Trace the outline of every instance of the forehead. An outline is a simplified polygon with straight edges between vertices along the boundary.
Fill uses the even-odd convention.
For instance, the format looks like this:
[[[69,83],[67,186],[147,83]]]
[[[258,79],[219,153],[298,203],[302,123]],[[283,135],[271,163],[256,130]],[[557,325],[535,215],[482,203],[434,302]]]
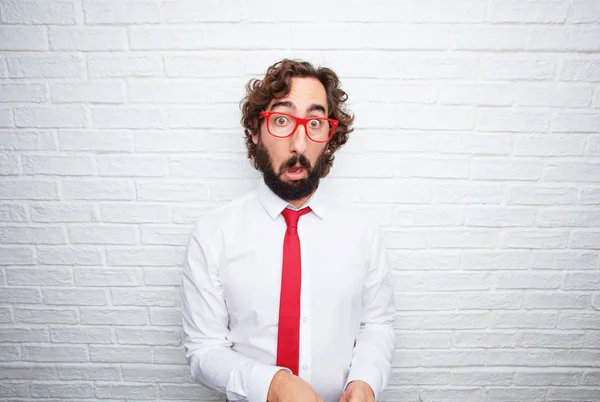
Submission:
[[[314,78],[304,77],[293,77],[291,80],[291,88],[288,94],[284,98],[274,99],[268,104],[269,109],[273,103],[279,101],[289,101],[299,109],[303,109],[312,104],[322,105],[327,111],[327,100],[326,91],[322,83],[318,80]]]

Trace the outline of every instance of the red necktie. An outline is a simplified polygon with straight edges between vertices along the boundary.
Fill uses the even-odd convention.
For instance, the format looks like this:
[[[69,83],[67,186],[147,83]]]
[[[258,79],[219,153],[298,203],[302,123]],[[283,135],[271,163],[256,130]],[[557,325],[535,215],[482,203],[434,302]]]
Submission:
[[[301,268],[301,251],[297,228],[298,221],[301,216],[311,211],[310,207],[297,211],[286,208],[281,212],[288,226],[284,237],[281,288],[278,331],[277,356],[276,365],[289,368],[294,374],[298,376],[300,333],[299,325],[300,321]]]

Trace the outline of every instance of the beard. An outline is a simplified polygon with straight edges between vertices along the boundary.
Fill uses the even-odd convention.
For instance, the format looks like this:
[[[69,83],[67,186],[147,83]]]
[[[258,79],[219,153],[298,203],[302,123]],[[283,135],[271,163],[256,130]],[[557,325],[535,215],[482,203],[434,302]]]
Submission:
[[[265,184],[279,197],[284,200],[289,201],[298,200],[308,196],[314,192],[318,186],[321,178],[325,172],[326,168],[325,148],[320,154],[313,168],[310,162],[304,155],[295,155],[282,164],[279,169],[279,173],[276,173],[271,162],[271,159],[267,149],[259,138],[257,146],[256,153],[254,157],[257,168],[263,173]],[[284,172],[299,163],[307,172],[307,177],[302,179],[289,182],[280,179]]]

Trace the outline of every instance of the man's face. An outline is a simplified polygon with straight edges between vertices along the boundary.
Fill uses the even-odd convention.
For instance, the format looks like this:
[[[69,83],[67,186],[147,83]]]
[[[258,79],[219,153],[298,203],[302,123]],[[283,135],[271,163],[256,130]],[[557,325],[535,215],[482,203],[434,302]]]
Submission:
[[[253,135],[252,140],[258,146],[255,158],[259,169],[263,172],[266,184],[281,198],[287,200],[298,200],[311,194],[316,188],[325,169],[325,160],[324,153],[327,143],[317,143],[309,139],[303,126],[299,125],[292,136],[285,138],[278,138],[273,136],[268,132],[266,123],[263,118],[260,128],[260,135]],[[306,78],[294,77],[291,82],[291,90],[286,97],[272,100],[264,111],[273,111],[286,113],[300,117],[328,117],[328,112],[325,87],[315,78]]]

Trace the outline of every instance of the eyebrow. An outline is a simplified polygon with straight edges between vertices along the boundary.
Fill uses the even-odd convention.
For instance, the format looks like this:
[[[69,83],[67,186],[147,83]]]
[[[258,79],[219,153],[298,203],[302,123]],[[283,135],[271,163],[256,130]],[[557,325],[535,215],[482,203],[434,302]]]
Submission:
[[[272,104],[270,109],[272,110],[278,107],[286,107],[295,111],[296,109],[295,105],[292,102],[288,101],[277,101]],[[309,113],[315,111],[320,111],[324,113],[325,115],[326,111],[324,105],[318,104],[311,104],[307,109],[307,113]]]

